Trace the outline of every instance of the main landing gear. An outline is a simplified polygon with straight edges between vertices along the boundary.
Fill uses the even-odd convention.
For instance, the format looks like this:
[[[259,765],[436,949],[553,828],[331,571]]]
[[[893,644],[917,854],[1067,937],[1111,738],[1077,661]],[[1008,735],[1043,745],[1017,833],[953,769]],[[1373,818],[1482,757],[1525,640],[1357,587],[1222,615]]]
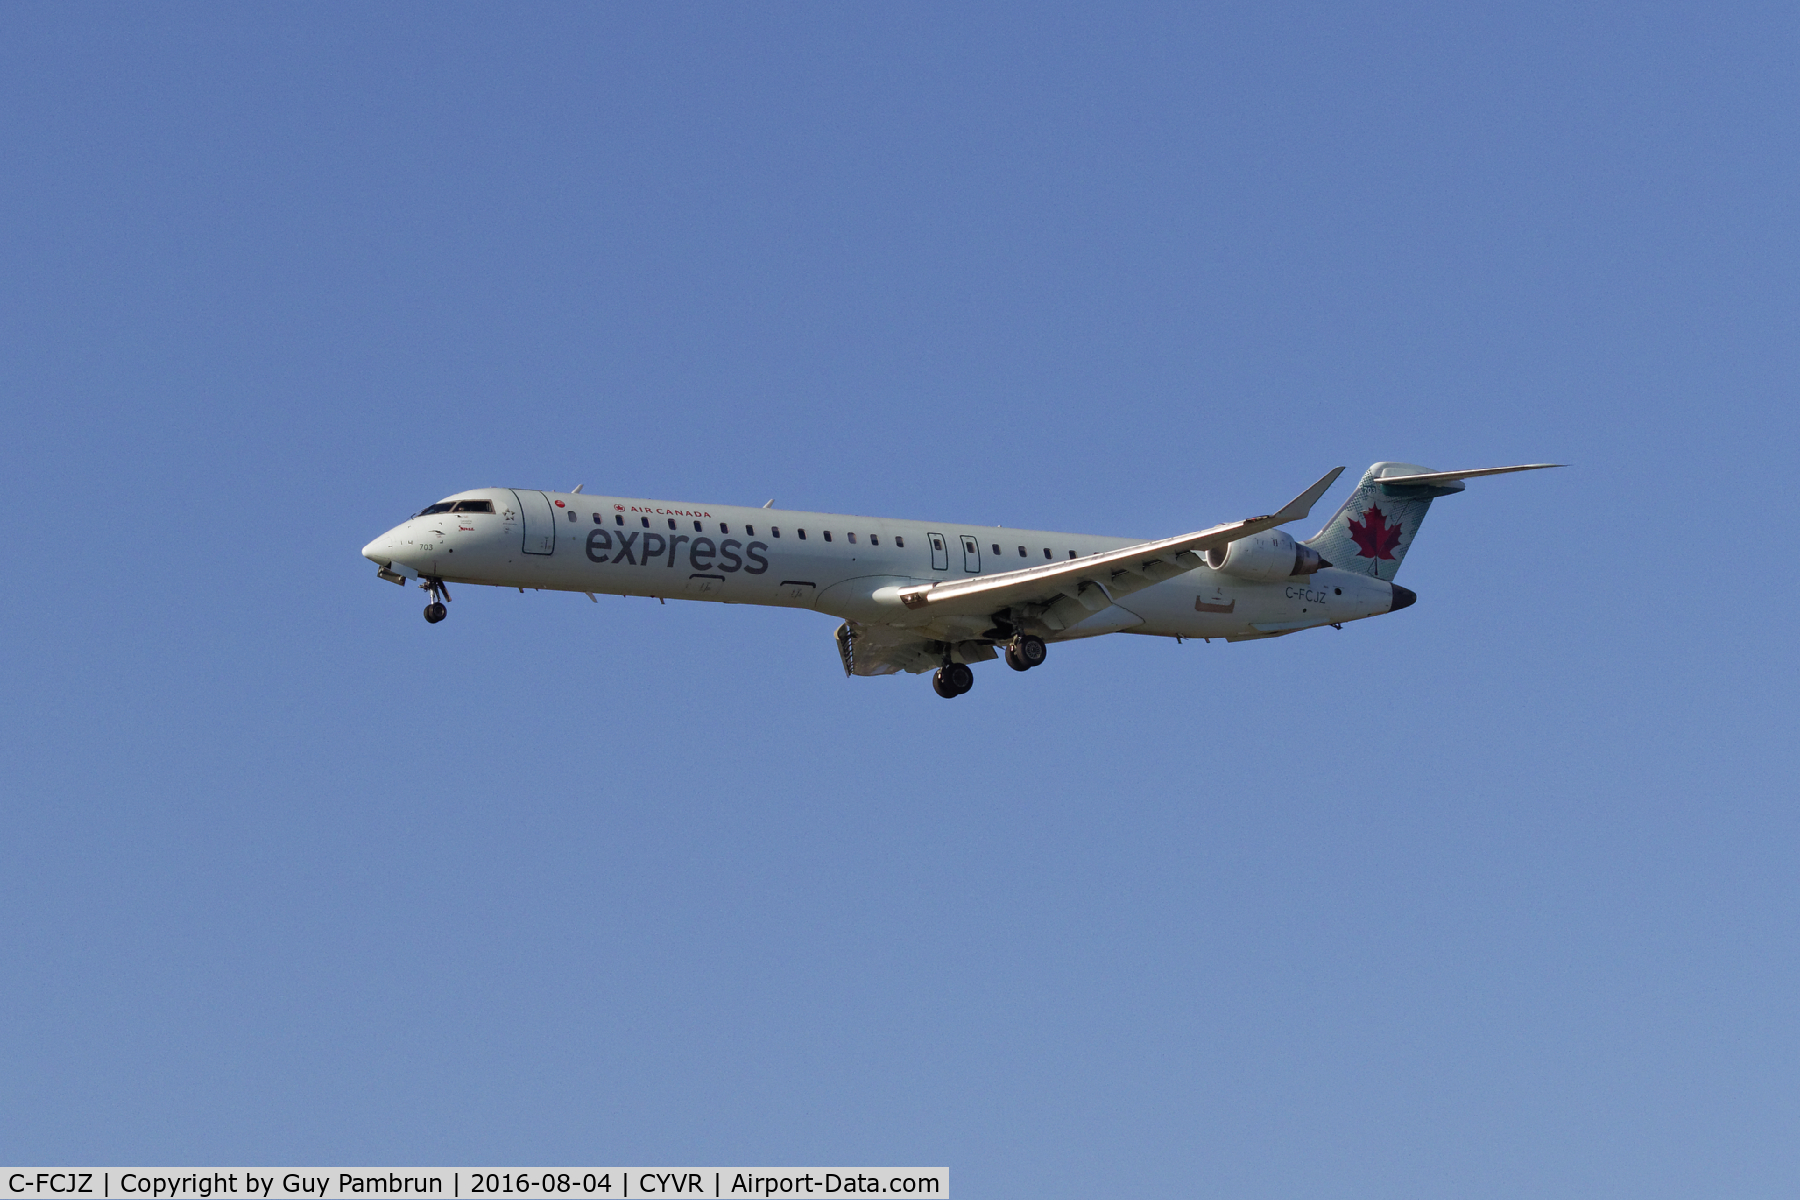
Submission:
[[[1046,657],[1047,649],[1043,640],[1033,635],[1026,634],[1016,637],[1005,649],[1005,660],[1012,669],[1023,672],[1043,663]]]
[[[1005,646],[1005,660],[1014,670],[1023,672],[1043,663],[1048,652],[1042,638],[1028,634],[1018,634]],[[948,661],[933,674],[932,685],[938,696],[948,699],[964,694],[972,688],[974,680],[972,669],[966,664]]]
[[[435,624],[444,620],[447,615],[446,601],[451,599],[447,587],[440,579],[426,579],[419,585],[430,592],[431,601],[422,612],[428,623]]]
[[[966,664],[950,662],[938,669],[933,675],[932,686],[939,696],[947,699],[954,698],[967,692],[972,688],[974,680],[972,669]]]

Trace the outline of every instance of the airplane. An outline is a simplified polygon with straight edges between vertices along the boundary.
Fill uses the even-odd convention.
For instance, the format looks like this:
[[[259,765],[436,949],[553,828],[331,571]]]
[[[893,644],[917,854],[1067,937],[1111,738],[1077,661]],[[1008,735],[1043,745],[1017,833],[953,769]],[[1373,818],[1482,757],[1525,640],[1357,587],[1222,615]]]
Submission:
[[[1156,540],[794,511],[619,497],[494,487],[463,491],[432,504],[362,548],[382,579],[404,586],[413,581],[430,594],[424,618],[434,624],[446,618],[450,583],[608,594],[812,609],[838,617],[837,648],[846,677],[931,672],[935,693],[948,699],[967,693],[975,683],[971,665],[1000,658],[1021,673],[1044,664],[1052,643],[1116,633],[1235,642],[1273,638],[1399,611],[1415,603],[1416,594],[1392,582],[1432,501],[1464,490],[1466,479],[1562,466],[1548,463],[1453,471],[1385,461],[1373,465],[1318,535],[1300,542],[1278,527],[1306,518],[1345,468],[1334,468],[1277,512]]]

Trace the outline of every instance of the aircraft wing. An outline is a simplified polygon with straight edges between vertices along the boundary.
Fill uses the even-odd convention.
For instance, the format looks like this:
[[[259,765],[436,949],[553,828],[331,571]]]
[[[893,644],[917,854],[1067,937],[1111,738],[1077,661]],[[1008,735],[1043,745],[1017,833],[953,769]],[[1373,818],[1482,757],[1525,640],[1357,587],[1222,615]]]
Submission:
[[[1117,598],[1202,566],[1204,551],[1304,517],[1345,468],[1334,468],[1279,511],[1172,538],[1146,542],[1116,550],[1000,574],[908,587],[878,589],[876,600],[897,603],[918,616],[986,614],[1011,607],[1034,606],[1040,610],[1032,615],[1055,629],[1064,629],[1110,606]]]

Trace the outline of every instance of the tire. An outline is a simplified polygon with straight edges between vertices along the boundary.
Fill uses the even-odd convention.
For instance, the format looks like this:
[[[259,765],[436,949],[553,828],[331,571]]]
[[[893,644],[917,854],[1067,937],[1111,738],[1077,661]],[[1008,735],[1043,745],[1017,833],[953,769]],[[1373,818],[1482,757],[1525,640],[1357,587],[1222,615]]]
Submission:
[[[947,685],[954,689],[954,694],[959,695],[964,694],[971,690],[974,680],[972,670],[966,664],[952,663],[941,669],[941,673],[945,676]]]
[[[1017,655],[1027,669],[1042,664],[1047,656],[1047,648],[1042,639],[1032,635],[1025,635],[1017,640]]]
[[[941,668],[933,674],[932,681],[933,688],[939,696],[947,699],[954,698],[961,693],[951,688],[945,678],[945,670]]]
[[[424,616],[428,623],[436,624],[447,617],[447,609],[442,603],[434,602],[424,608]]]
[[[1009,645],[1005,650],[1004,655],[1005,661],[1009,667],[1018,672],[1023,672],[1030,669],[1030,665],[1019,658],[1016,653],[1014,647]]]

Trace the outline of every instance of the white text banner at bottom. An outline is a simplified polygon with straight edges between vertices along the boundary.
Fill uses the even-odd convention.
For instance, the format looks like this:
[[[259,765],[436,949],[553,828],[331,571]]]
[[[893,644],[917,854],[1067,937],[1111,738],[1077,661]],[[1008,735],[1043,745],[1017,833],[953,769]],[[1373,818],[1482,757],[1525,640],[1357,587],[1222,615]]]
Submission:
[[[631,1200],[635,1198],[828,1197],[871,1196],[943,1198],[948,1196],[948,1168],[601,1168],[507,1169],[433,1168],[80,1169],[0,1168],[0,1197],[36,1200],[210,1200],[225,1197],[253,1200],[369,1200],[373,1198],[429,1198],[433,1200]]]

